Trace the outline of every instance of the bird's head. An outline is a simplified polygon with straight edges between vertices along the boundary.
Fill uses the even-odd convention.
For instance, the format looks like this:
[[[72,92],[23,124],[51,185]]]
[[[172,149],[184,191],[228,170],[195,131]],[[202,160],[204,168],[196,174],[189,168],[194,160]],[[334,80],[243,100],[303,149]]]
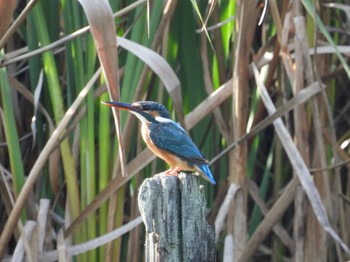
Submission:
[[[165,106],[156,102],[152,101],[141,101],[135,102],[131,104],[122,102],[116,102],[110,101],[112,102],[101,102],[104,104],[108,106],[115,107],[123,110],[127,110],[129,111],[138,117],[143,123],[151,122],[153,123],[166,122],[168,118],[170,121],[170,116],[168,111]]]

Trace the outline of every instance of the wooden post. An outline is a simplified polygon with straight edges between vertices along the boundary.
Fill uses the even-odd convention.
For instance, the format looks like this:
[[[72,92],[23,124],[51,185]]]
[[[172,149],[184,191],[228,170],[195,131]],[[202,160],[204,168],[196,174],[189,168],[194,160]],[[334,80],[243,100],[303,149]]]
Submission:
[[[207,224],[205,216],[206,202],[203,192],[205,188],[199,184],[199,178],[193,175],[180,173],[179,177],[163,175],[158,175],[145,180],[140,187],[138,198],[139,209],[146,228],[146,241],[145,245],[146,253],[146,262],[189,261],[215,261],[215,230],[213,226]]]

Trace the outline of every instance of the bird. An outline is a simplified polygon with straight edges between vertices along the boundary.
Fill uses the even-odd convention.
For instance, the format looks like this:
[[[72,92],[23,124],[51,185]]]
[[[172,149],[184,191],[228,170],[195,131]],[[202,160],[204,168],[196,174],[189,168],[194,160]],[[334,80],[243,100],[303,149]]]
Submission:
[[[183,127],[171,119],[170,115],[166,107],[159,103],[152,101],[141,101],[130,103],[111,101],[104,101],[103,104],[112,107],[128,111],[135,115],[142,123],[141,128],[141,132],[143,139],[150,150],[157,156],[167,162],[170,167],[171,168],[162,173],[169,175],[173,175],[177,176],[178,172],[183,171],[193,172],[197,175],[199,174],[213,185],[216,184],[208,165],[208,161],[200,151]]]

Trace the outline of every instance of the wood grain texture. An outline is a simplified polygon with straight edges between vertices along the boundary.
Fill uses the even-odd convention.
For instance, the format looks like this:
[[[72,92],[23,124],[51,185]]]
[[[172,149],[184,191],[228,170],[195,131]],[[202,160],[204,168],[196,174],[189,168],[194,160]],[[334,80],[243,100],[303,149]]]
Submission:
[[[200,185],[198,177],[187,174],[180,174],[179,177],[163,175],[157,175],[144,181],[140,187],[138,199],[140,212],[146,228],[146,261],[215,261],[215,234],[214,227],[207,224],[205,216],[206,203],[203,192],[204,187]]]

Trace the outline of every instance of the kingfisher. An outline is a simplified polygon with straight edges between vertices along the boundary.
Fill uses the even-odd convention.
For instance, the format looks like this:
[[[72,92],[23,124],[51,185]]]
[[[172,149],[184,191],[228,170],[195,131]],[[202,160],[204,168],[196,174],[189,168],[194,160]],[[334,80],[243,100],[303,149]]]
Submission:
[[[168,111],[165,106],[153,101],[139,101],[131,104],[122,102],[101,102],[108,106],[114,107],[131,112],[133,114],[142,122],[141,131],[143,139],[151,151],[160,158],[167,162],[170,167],[167,171],[163,172],[168,175],[176,175],[181,171],[189,171],[201,175],[212,184],[216,184],[208,165],[208,161],[200,151],[183,127],[171,119]]]

